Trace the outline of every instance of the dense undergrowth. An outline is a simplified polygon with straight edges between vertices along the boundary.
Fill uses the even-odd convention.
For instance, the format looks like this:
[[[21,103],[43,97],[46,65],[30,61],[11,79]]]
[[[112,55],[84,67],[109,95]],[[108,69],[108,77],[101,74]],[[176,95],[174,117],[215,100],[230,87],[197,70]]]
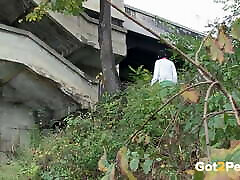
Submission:
[[[178,87],[162,87],[158,85],[150,87],[148,83],[139,82],[130,87],[122,94],[112,97],[105,97],[99,105],[96,111],[82,114],[76,117],[70,117],[66,120],[68,125],[66,129],[59,134],[44,138],[40,146],[32,151],[33,155],[33,161],[26,162],[27,167],[23,173],[33,176],[38,176],[44,179],[53,179],[57,178],[72,179],[100,179],[102,174],[98,169],[98,162],[105,149],[110,163],[115,161],[118,150],[125,145],[126,140],[134,133],[136,129],[142,125],[144,120],[172,94],[178,90]],[[133,171],[136,170],[136,175],[145,179],[145,176],[173,175],[180,174],[191,166],[197,158],[198,138],[193,136],[198,129],[194,132],[189,131],[188,127],[181,126],[188,121],[189,111],[193,111],[195,107],[184,112],[184,107],[170,105],[156,116],[154,120],[145,127],[138,136],[133,139],[127,146],[129,150],[128,154],[131,165],[130,167]],[[179,97],[174,103],[182,101]]]
[[[102,174],[98,169],[98,162],[105,149],[110,163],[115,161],[118,150],[125,145],[126,141],[153,111],[160,106],[172,94],[178,91],[179,87],[162,87],[157,84],[151,88],[148,83],[142,81],[131,86],[121,94],[111,97],[105,96],[100,104],[99,103],[96,111],[82,114],[76,117],[70,117],[66,119],[67,123],[67,128],[60,133],[51,137],[44,138],[38,149],[33,149],[33,161],[30,162],[32,166],[26,168],[25,174],[29,173],[35,176],[38,176],[44,179],[52,179],[64,177],[67,179],[100,179]],[[197,146],[197,140],[193,137],[188,129],[183,129],[181,125],[186,122],[185,116],[189,116],[183,111],[184,107],[180,107],[182,110],[174,105],[170,105],[156,116],[152,123],[149,123],[144,130],[127,145],[129,149],[128,155],[132,170],[136,170],[136,175],[143,178],[147,175],[159,176],[160,169],[162,175],[175,175],[182,172],[190,166],[189,162],[196,158],[190,155],[195,153]],[[182,99],[180,98],[175,100],[175,104]],[[182,134],[183,130],[187,134]]]
[[[28,160],[22,158],[21,162],[24,168],[19,173],[34,179],[100,179],[105,175],[100,170],[104,171],[104,166],[116,165],[116,157],[120,148],[126,146],[128,150],[126,155],[129,163],[129,169],[137,179],[164,179],[173,178],[192,179],[187,170],[194,169],[195,163],[198,162],[200,157],[206,157],[204,128],[202,126],[202,119],[204,98],[200,98],[199,103],[191,103],[186,101],[180,96],[158,113],[154,117],[131,141],[127,141],[134,132],[142,126],[144,122],[154,111],[160,107],[173,95],[180,91],[182,86],[181,82],[175,86],[164,86],[158,83],[151,87],[149,84],[151,77],[148,72],[139,70],[136,78],[136,82],[130,86],[120,94],[113,96],[104,96],[102,100],[98,105],[95,111],[84,113],[80,113],[76,116],[71,116],[66,119],[67,127],[59,133],[43,138],[39,146],[27,152]],[[240,131],[233,116],[225,114],[213,117],[209,121],[209,134],[211,146],[216,148],[228,148],[231,140],[240,138]],[[217,92],[214,92],[209,101],[210,112],[223,109],[228,106],[226,99]],[[105,151],[107,155],[102,168],[97,164]],[[206,87],[197,88],[201,96],[206,91]],[[116,174],[117,179],[125,179],[118,170]]]

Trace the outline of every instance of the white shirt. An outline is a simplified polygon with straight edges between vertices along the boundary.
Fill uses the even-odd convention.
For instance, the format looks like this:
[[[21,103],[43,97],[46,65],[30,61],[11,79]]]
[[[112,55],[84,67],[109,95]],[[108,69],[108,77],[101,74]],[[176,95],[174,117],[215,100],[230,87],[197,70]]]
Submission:
[[[152,85],[156,82],[161,82],[165,80],[171,81],[175,83],[177,83],[177,74],[175,66],[173,62],[165,58],[163,58],[161,59],[156,61],[155,64],[153,78],[151,82],[151,86]]]

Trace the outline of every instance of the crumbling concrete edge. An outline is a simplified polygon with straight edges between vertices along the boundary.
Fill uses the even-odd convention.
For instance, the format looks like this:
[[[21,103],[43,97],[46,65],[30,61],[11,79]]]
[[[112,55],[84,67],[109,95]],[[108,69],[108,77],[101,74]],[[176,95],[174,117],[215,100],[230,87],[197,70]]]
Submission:
[[[82,71],[75,66],[55,51],[30,32],[16,28],[11,27],[1,24],[0,25],[0,30],[11,33],[27,37],[46,51],[51,55],[55,57],[58,60],[64,65],[66,66],[75,73],[81,78],[85,80],[89,86],[93,88],[93,87],[97,88],[98,84],[96,81],[92,81],[87,78]],[[61,91],[65,94],[71,97],[73,100],[82,105],[82,108],[94,108],[94,107],[97,102],[92,99],[91,97],[80,93],[77,89],[73,87],[69,87],[62,81],[50,75],[50,73],[33,65],[27,64],[22,62],[21,64],[25,65],[26,66],[36,73],[55,82]],[[21,63],[20,62],[15,60],[9,59],[3,59],[5,60],[17,63]]]

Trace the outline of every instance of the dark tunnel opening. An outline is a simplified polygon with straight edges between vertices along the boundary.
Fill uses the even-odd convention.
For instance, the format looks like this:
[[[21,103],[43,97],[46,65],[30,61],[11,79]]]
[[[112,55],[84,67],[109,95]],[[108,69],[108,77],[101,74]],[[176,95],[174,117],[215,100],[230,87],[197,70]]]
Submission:
[[[136,33],[134,32],[128,31],[127,36],[127,56],[123,59],[119,65],[119,72],[121,81],[130,81],[130,74],[133,72],[129,69],[129,65],[130,66],[135,69],[136,69],[142,65],[146,69],[153,73],[155,61],[160,57],[165,57],[170,58],[172,54],[168,47],[164,44],[160,43],[157,39]]]
[[[155,61],[160,58],[165,57],[171,59],[175,64],[177,71],[179,71],[183,66],[185,62],[181,60],[180,56],[178,55],[177,57],[173,58],[171,57],[173,54],[171,49],[166,45],[159,42],[160,41],[151,37],[140,34],[130,31],[128,31],[126,39],[127,43],[127,56],[120,62],[119,67],[119,73],[121,81],[131,81],[130,74],[133,72],[129,69],[129,65],[130,66],[135,69],[136,69],[142,65],[146,69],[153,73]]]
[[[132,72],[129,68],[130,65],[133,69],[136,69],[142,65],[143,65],[143,68],[147,69],[151,72],[153,72],[155,62],[158,57],[158,54],[155,52],[148,51],[140,48],[131,48],[133,49],[128,49],[127,56],[120,64],[119,68],[120,70],[120,75],[121,81],[129,81],[130,79],[130,73],[132,73]]]

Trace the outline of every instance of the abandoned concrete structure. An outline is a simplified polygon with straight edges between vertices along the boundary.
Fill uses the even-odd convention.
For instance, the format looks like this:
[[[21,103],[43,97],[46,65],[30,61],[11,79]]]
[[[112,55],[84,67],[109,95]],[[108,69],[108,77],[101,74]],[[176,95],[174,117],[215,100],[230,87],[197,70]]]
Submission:
[[[79,16],[68,16],[52,12],[41,21],[32,23],[25,22],[19,23],[19,20],[26,16],[41,0],[1,0],[0,5],[1,9],[0,14],[0,88],[1,92],[0,113],[0,151],[10,151],[15,143],[23,145],[27,142],[29,132],[33,127],[37,123],[45,127],[55,120],[61,120],[69,114],[79,109],[92,107],[98,100],[98,84],[95,78],[101,70],[99,56],[98,29],[99,1],[93,0],[88,0],[84,6],[87,9]],[[168,48],[164,44],[160,44],[157,39],[113,9],[112,12],[112,24],[113,50],[117,64],[120,64],[119,69],[121,79],[126,79],[128,75],[128,65],[135,67],[143,64],[147,68],[152,69],[157,56],[161,54],[161,50]],[[163,34],[175,31],[181,34],[187,34],[201,36],[199,33],[177,24],[126,5],[123,0],[113,0],[111,1],[127,13],[155,31]]]

